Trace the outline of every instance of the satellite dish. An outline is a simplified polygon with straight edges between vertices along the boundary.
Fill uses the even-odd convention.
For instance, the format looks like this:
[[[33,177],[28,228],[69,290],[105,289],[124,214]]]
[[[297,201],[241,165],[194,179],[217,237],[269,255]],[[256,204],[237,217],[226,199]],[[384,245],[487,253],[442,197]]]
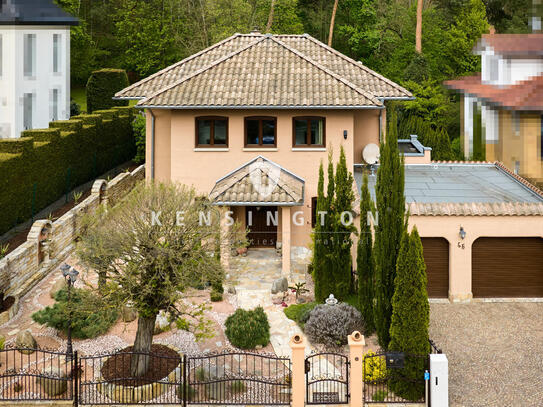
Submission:
[[[373,143],[368,143],[364,148],[362,153],[363,159],[364,159],[366,163],[371,164],[369,165],[375,164],[378,162],[379,156],[380,151],[378,146],[377,145]]]

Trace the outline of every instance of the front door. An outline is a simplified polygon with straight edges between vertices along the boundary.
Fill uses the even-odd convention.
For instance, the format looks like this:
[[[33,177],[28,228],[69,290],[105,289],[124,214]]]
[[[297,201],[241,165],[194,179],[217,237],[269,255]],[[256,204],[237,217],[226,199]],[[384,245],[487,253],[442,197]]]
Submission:
[[[275,247],[277,238],[278,211],[276,206],[260,206],[254,207],[248,206],[246,209],[246,225],[249,230],[248,239],[250,243],[250,247]]]

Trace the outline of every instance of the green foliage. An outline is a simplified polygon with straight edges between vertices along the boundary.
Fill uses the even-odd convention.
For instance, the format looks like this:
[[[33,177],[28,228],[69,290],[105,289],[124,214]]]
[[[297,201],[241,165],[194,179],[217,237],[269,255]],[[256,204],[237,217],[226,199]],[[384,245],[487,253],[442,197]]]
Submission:
[[[294,321],[303,329],[305,324],[309,318],[311,312],[318,304],[315,302],[307,302],[309,303],[297,304],[293,304],[283,309],[286,317]]]
[[[0,350],[3,350],[5,348],[5,344],[6,338],[4,336],[0,335]]]
[[[231,381],[229,386],[230,388],[230,392],[234,394],[241,393],[246,391],[246,386],[244,382],[240,380],[233,380],[235,381]]]
[[[478,161],[484,161],[486,157],[486,149],[484,137],[484,133],[482,123],[482,115],[480,107],[476,107],[473,112],[473,154],[472,159]]]
[[[409,236],[406,231],[403,237],[397,265],[397,274],[394,281],[395,289],[392,301],[393,312],[391,321],[389,350],[418,355],[426,355],[431,351],[428,339],[429,321],[429,307],[427,289],[427,279],[422,244],[417,230],[415,226]],[[424,383],[414,384],[409,379],[414,381],[423,377],[425,365],[425,358],[409,357],[405,358],[405,366],[401,372],[401,376],[408,379],[397,378],[392,375],[391,382],[391,389],[398,395],[406,399],[416,401],[424,394]]]
[[[188,331],[190,330],[190,325],[189,321],[186,320],[188,319],[181,317],[180,317],[175,320],[175,321],[177,329]]]
[[[141,115],[137,115],[132,123],[132,126],[136,143],[136,154],[134,158],[134,163],[140,164],[145,161],[146,137],[146,121],[145,116]]]
[[[364,383],[368,383],[377,382],[381,381],[387,377],[387,373],[385,356],[378,356],[372,351],[368,351],[364,356],[363,379]]]
[[[348,335],[355,331],[363,331],[363,322],[360,312],[354,307],[345,303],[339,303],[334,305],[321,304],[316,306],[310,313],[309,318],[305,325],[304,330],[309,339],[314,343],[321,343],[328,346],[341,346],[347,344]]]
[[[59,290],[55,295],[55,304],[37,312],[32,315],[32,319],[36,322],[63,331],[65,334],[68,330],[70,314],[72,321],[72,333],[73,337],[83,339],[94,338],[107,332],[110,327],[114,324],[118,316],[117,310],[113,307],[109,307],[101,297],[88,290],[73,288],[71,290],[71,300],[68,302],[68,293],[67,289]]]
[[[125,71],[121,69],[108,69],[110,68],[93,71],[87,83],[87,112],[90,113],[99,110],[109,109],[115,106],[128,106],[128,101],[120,100],[113,100],[115,93],[125,88],[129,85],[128,78]]]
[[[79,104],[72,99],[71,98],[70,105],[70,117],[77,116],[81,114],[81,108]]]
[[[405,179],[403,160],[399,153],[397,139],[396,111],[392,108],[390,116],[390,123],[385,142],[380,149],[380,166],[377,173],[376,188],[376,206],[379,219],[375,231],[374,255],[376,268],[375,279],[375,297],[374,320],[380,345],[383,349],[387,349],[390,339],[389,332],[392,313],[392,299],[394,292],[394,279],[396,275],[396,264],[404,228],[405,199],[404,194],[404,177]]]
[[[325,229],[318,212],[326,211],[327,205],[327,199],[324,194],[324,174],[323,165],[321,161],[319,168],[319,171],[317,199],[317,217],[313,235],[312,233],[313,245],[312,274],[314,282],[314,294],[317,302],[323,302],[327,295],[328,289],[328,276],[326,272],[326,265],[325,260],[326,248],[325,243],[327,235],[325,233]]]
[[[24,221],[74,188],[131,159],[135,153],[135,146],[131,124],[134,109],[127,107],[118,107],[91,115],[76,116],[67,121],[50,122],[50,128],[23,131],[21,139],[12,139],[0,140],[0,170],[3,175],[0,179],[0,205],[3,209],[0,215],[0,234]]]
[[[237,309],[234,314],[230,315],[225,322],[226,329],[225,333],[229,341],[235,346],[242,349],[253,349],[258,345],[265,346],[269,343],[270,337],[270,328],[267,317],[262,307],[258,307],[252,310]]]
[[[375,401],[380,402],[384,402],[388,394],[388,391],[386,390],[377,390],[372,396],[372,400]]]
[[[373,255],[373,242],[371,226],[368,220],[368,214],[374,213],[375,209],[370,194],[368,186],[368,176],[364,174],[361,192],[360,215],[360,231],[357,249],[358,296],[359,308],[365,323],[365,334],[370,335],[375,331],[374,316],[374,291],[375,269],[375,263]]]
[[[292,290],[295,294],[296,299],[298,300],[302,294],[306,293],[310,291],[306,288],[305,289],[306,282],[298,282],[293,285],[294,286],[289,286],[288,289]]]
[[[213,302],[218,302],[223,300],[223,294],[213,289],[212,290],[210,294],[210,300]]]

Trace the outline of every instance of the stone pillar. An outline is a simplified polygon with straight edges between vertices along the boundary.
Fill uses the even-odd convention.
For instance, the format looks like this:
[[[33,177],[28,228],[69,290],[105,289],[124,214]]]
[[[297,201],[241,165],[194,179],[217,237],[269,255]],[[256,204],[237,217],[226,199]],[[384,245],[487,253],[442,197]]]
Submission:
[[[349,352],[350,368],[350,377],[349,390],[350,394],[349,405],[351,407],[359,407],[364,405],[363,400],[363,361],[365,341],[364,336],[357,331],[355,331],[350,335],[348,337]]]
[[[229,217],[226,216],[231,209],[227,206],[224,207],[220,207],[220,261],[222,266],[226,273],[230,272],[229,271],[230,265],[231,249],[229,239],[230,226],[228,224]]]
[[[291,370],[291,382],[292,390],[291,407],[304,407],[305,403],[305,356],[306,340],[300,333],[292,337],[289,343],[292,353],[291,359],[292,363]]]
[[[281,223],[282,245],[282,275],[288,279],[290,275],[291,267],[291,208],[287,206],[285,207],[281,207]]]
[[[472,244],[474,240],[469,234],[465,239],[455,236],[451,240],[449,255],[449,300],[452,302],[469,302],[472,298]]]

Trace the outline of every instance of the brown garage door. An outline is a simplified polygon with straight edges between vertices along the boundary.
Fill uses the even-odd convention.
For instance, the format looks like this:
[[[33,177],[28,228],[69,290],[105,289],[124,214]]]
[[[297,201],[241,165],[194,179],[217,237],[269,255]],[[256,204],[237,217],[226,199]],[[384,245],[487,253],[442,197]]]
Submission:
[[[472,291],[474,297],[543,297],[543,238],[523,238],[513,237],[511,238],[479,238],[473,243],[472,252]]]
[[[447,240],[443,238],[422,238],[423,252],[426,265],[428,281],[427,289],[429,298],[448,298],[449,280],[449,244]]]

